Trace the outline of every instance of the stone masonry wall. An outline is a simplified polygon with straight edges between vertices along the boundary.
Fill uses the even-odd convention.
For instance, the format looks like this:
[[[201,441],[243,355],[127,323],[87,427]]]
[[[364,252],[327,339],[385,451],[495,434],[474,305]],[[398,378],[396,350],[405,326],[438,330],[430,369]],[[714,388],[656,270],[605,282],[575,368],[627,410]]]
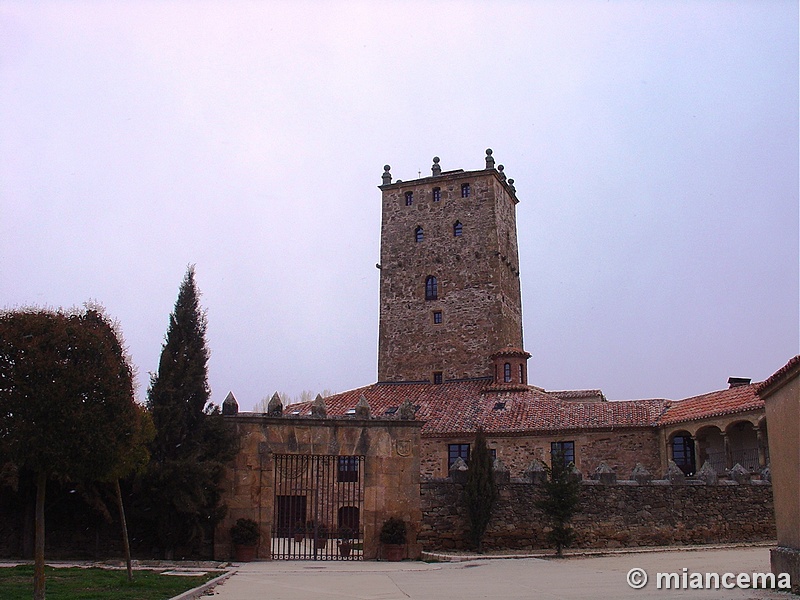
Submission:
[[[577,535],[576,548],[601,548],[720,543],[771,540],[776,536],[771,485],[758,482],[741,485],[726,481],[714,486],[693,484],[672,485],[660,480],[644,486],[629,481],[607,486],[589,480],[582,485],[580,506],[572,524]],[[529,483],[511,483],[499,486],[500,498],[484,540],[484,549],[525,550],[548,548],[543,515],[534,505],[542,488]],[[469,549],[466,539],[467,525],[464,507],[462,484],[441,480],[421,483],[421,494],[423,518],[418,540],[426,551]]]
[[[419,547],[415,540],[416,526],[420,519],[419,476],[420,471],[418,453],[421,422],[415,421],[348,418],[322,418],[266,416],[248,413],[225,417],[238,431],[240,438],[240,451],[226,470],[222,484],[224,501],[228,508],[225,519],[217,526],[214,538],[214,557],[219,560],[229,559],[233,549],[228,530],[238,518],[254,519],[261,527],[261,538],[257,550],[257,558],[270,558],[275,498],[275,473],[274,454],[339,456],[364,455],[364,509],[360,519],[364,534],[363,557],[374,559],[379,553],[378,535],[382,523],[390,516],[400,517],[408,523],[409,557],[418,557]]]
[[[432,381],[433,372],[441,372],[444,380],[492,376],[490,355],[507,346],[522,347],[521,302],[514,199],[493,168],[481,171],[452,173],[382,186],[382,207],[378,381]],[[428,275],[438,278],[437,300],[425,300],[425,282]],[[470,197],[461,198],[461,184],[470,184]],[[461,236],[454,236],[453,227],[456,222],[462,223]],[[416,242],[415,229],[422,227],[422,239]],[[441,323],[434,322],[433,311],[441,312]],[[440,200],[434,200],[433,188],[440,188]],[[414,194],[411,205],[406,204],[405,193]]]
[[[660,461],[658,431],[652,428],[644,429],[629,428],[610,431],[590,431],[542,435],[506,436],[491,435],[487,440],[489,448],[496,450],[496,455],[509,470],[511,477],[522,477],[525,470],[534,459],[549,463],[551,442],[564,441],[575,441],[576,466],[583,473],[593,472],[602,460],[617,473],[630,473],[638,462],[653,473],[660,473],[662,469]],[[474,436],[423,437],[420,452],[422,478],[442,478],[447,476],[448,460],[448,444],[463,443],[474,444]]]

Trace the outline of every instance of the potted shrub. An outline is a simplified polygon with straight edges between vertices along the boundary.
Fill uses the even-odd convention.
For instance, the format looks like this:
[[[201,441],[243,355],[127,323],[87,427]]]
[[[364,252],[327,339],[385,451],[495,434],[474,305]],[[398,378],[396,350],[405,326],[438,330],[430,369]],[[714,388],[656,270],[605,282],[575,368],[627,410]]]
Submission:
[[[406,550],[406,537],[407,533],[405,521],[397,517],[391,517],[384,522],[380,532],[380,540],[383,545],[384,553],[384,558],[389,561],[400,561],[405,558]]]
[[[301,543],[306,535],[306,527],[303,521],[297,521],[294,526],[293,535],[294,541],[297,543]]]
[[[353,542],[354,532],[348,527],[341,527],[339,533],[340,540],[338,545],[340,556],[345,557],[349,557],[353,547]]]
[[[250,519],[241,518],[237,520],[235,525],[231,527],[230,532],[231,538],[234,544],[234,552],[235,560],[242,562],[247,562],[252,561],[255,557],[257,545],[260,537],[259,525],[254,520]]]
[[[329,531],[327,525],[322,524],[317,527],[316,531],[315,542],[315,550],[322,550],[326,548],[328,540],[329,535]]]

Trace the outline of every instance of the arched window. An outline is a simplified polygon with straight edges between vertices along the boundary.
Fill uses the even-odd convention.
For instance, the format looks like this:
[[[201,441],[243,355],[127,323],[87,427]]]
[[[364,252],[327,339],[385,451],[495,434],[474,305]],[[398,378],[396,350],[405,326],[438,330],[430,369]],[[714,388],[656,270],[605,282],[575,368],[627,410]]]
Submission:
[[[460,221],[456,221],[454,225],[453,226],[453,236],[458,237],[462,236],[462,229],[463,229],[462,225]]]
[[[429,276],[426,278],[425,289],[425,300],[436,300],[438,297],[438,284],[436,276]]]
[[[694,440],[687,432],[686,434],[675,435],[672,441],[673,459],[675,463],[687,476],[695,474],[695,449]]]
[[[505,363],[504,366],[504,382],[510,383],[511,381],[511,367],[510,363]]]
[[[419,242],[423,241],[424,237],[423,227],[419,226],[415,228],[415,242]]]

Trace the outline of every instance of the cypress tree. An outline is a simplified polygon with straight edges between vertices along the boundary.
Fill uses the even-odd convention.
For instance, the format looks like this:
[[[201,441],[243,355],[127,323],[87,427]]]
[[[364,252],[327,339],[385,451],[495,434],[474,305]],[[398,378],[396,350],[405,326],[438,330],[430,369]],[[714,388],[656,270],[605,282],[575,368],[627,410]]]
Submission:
[[[545,465],[547,479],[542,486],[542,497],[535,502],[535,506],[541,510],[552,528],[548,535],[548,540],[556,549],[556,553],[559,557],[563,555],[563,548],[568,547],[574,542],[575,534],[570,523],[578,507],[581,484],[579,479],[572,474],[572,463],[566,463],[563,456],[559,453],[553,453],[552,458],[552,466]]]
[[[484,430],[480,426],[477,430],[474,446],[469,459],[469,466],[465,488],[465,497],[470,530],[469,535],[470,541],[480,554],[483,550],[482,545],[484,535],[491,517],[497,498],[497,492],[494,477],[493,462],[487,446]]]
[[[235,454],[235,440],[232,433],[223,423],[219,407],[211,403],[207,375],[209,352],[205,338],[207,323],[206,316],[200,305],[194,267],[190,265],[182,282],[161,353],[158,372],[151,376],[147,402],[157,432],[151,447],[152,459],[144,480],[144,513],[153,528],[152,532],[167,558],[173,558],[176,548],[192,555],[224,514],[219,486],[225,464]]]

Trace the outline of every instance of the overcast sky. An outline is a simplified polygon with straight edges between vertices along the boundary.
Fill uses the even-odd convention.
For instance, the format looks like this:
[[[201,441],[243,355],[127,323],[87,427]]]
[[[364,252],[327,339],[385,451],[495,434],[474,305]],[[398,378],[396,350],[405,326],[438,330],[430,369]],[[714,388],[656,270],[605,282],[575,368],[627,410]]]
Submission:
[[[429,175],[432,156],[440,156],[443,169],[481,170],[486,147],[516,182],[525,343],[531,383],[549,389],[601,388],[610,399],[662,397],[677,399],[725,387],[729,375],[765,379],[798,351],[798,3],[788,2],[28,2],[0,1],[0,308],[35,305],[72,307],[94,299],[119,321],[139,375],[138,398],[144,399],[186,266],[194,263],[208,318],[212,399],[220,403],[231,389],[245,411],[276,390],[297,394],[304,389],[342,391],[375,382],[377,362],[380,183],[384,163],[399,180]]]

